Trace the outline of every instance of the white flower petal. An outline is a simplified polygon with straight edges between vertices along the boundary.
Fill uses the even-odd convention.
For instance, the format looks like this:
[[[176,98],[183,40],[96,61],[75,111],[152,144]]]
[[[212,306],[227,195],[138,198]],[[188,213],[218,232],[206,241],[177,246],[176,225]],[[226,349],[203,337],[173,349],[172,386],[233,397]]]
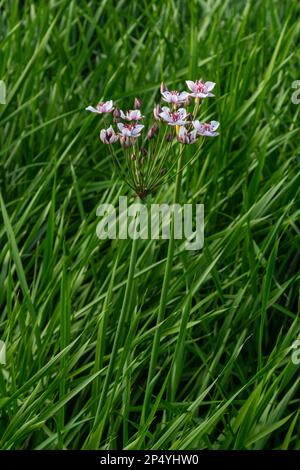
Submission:
[[[95,108],[91,106],[89,106],[84,109],[87,111],[89,111],[95,113],[99,113],[99,111]]]
[[[220,123],[217,121],[212,121],[210,122],[211,130],[214,131],[219,127]]]
[[[197,139],[197,132],[198,131],[194,130],[190,132],[191,140],[192,138],[193,142]]]
[[[162,93],[162,96],[164,100],[168,102],[169,101],[171,97],[171,93],[168,91],[166,91]]]
[[[169,113],[168,113],[164,111],[165,112],[160,113],[159,116],[164,120],[168,122],[172,121],[171,120]]]
[[[132,130],[131,132],[133,136],[135,136],[139,135],[141,131],[144,127],[144,125],[136,125]]]
[[[196,121],[192,121],[193,126],[196,131],[200,131],[202,125],[201,124],[199,120],[194,120]]]
[[[193,92],[195,91],[195,82],[191,81],[192,80],[187,80],[186,83],[189,89]]]
[[[216,83],[210,81],[206,81],[208,82],[205,82],[205,88],[208,93],[210,91],[215,87]]]
[[[122,132],[124,128],[124,124],[122,123],[117,123],[117,126],[120,131],[121,132]]]
[[[142,117],[140,110],[133,110],[130,112],[130,116],[131,120],[138,120],[142,119],[143,115]]]
[[[100,139],[104,144],[106,140],[106,130],[104,129],[103,128],[100,132]]]
[[[179,114],[181,119],[185,118],[187,116],[187,112],[185,108],[179,108],[178,111]]]
[[[181,92],[179,95],[179,99],[181,100],[185,100],[189,95],[189,93],[184,91],[185,92]]]
[[[187,133],[187,129],[183,126],[180,126],[178,134],[180,137],[184,137]]]

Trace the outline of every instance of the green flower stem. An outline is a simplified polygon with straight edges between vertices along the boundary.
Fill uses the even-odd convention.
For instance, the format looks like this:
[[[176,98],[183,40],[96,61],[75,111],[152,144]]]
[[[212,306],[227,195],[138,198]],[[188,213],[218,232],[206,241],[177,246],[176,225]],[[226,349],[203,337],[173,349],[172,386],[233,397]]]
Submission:
[[[167,259],[162,288],[160,300],[159,310],[157,318],[156,327],[152,348],[145,394],[141,418],[141,424],[144,424],[147,412],[150,404],[152,391],[154,385],[153,380],[157,364],[162,328],[162,324],[165,314],[169,285],[171,274],[175,244],[174,233],[174,214],[172,218],[171,234],[168,247]],[[181,146],[179,159],[178,160],[176,180],[175,184],[174,203],[178,202],[179,200],[182,177],[183,146]]]

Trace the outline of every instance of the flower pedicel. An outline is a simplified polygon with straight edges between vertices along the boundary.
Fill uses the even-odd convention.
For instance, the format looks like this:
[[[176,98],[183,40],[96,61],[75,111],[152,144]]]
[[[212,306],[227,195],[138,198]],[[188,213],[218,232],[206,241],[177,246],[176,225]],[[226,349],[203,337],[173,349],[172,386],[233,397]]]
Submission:
[[[100,130],[100,140],[110,148],[114,164],[120,175],[139,197],[143,198],[157,190],[166,180],[174,168],[185,145],[196,145],[195,154],[199,153],[198,142],[203,143],[203,138],[217,136],[218,121],[202,122],[197,118],[198,109],[202,100],[214,96],[211,92],[215,86],[215,82],[205,81],[201,79],[194,81],[185,81],[190,91],[169,91],[163,82],[160,88],[162,99],[168,106],[156,105],[153,110],[154,122],[145,124],[145,117],[140,110],[142,103],[138,97],[134,99],[134,109],[124,111],[115,107],[112,100],[98,103],[95,107],[89,105],[86,110],[97,114],[112,115],[110,127]],[[118,145],[121,147],[126,166],[122,161],[122,154],[116,153]],[[190,112],[186,109],[193,106]]]

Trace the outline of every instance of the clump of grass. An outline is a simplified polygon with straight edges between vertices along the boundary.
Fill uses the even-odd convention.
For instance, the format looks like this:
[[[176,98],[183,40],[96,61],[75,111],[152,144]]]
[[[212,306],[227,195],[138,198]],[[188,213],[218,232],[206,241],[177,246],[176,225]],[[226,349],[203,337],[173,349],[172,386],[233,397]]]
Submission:
[[[98,448],[121,449],[299,449],[298,399],[299,376],[297,367],[291,360],[291,346],[299,334],[298,308],[299,219],[299,170],[297,138],[299,108],[291,102],[292,82],[298,78],[295,57],[300,34],[296,19],[300,8],[295,2],[279,4],[266,0],[262,2],[206,3],[146,2],[104,2],[98,6],[93,2],[62,1],[57,4],[0,3],[0,77],[7,85],[7,105],[0,105],[0,154],[1,206],[0,337],[7,345],[7,364],[0,366],[0,445],[2,449],[67,449]],[[167,250],[165,241],[142,241],[138,247],[131,293],[126,296],[125,326],[111,358],[126,288],[131,240],[100,242],[96,236],[96,207],[102,202],[114,203],[128,189],[116,176],[106,147],[100,149],[94,121],[84,114],[84,106],[98,95],[101,100],[140,96],[145,106],[157,98],[158,84],[168,76],[168,86],[204,75],[218,83],[217,98],[204,107],[205,118],[222,117],[222,137],[209,143],[202,156],[183,170],[181,186],[188,202],[204,202],[206,235],[204,250],[193,253],[184,251],[179,240],[174,247],[164,316],[155,353],[157,358],[149,400],[144,405],[151,351],[157,323]],[[154,196],[157,201],[173,199],[175,182]],[[102,390],[107,392],[99,410]],[[111,367],[111,381],[106,380]]]

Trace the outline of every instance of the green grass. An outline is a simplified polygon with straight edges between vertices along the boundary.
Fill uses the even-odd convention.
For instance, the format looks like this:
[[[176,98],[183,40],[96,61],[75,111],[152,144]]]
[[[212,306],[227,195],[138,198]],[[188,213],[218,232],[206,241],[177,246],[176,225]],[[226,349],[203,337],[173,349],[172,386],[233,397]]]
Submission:
[[[299,312],[299,107],[291,102],[293,80],[299,79],[299,5],[295,2],[270,1],[199,1],[58,1],[20,2],[0,0],[0,78],[7,84],[7,104],[0,106],[1,261],[0,272],[0,337],[7,345],[7,364],[0,366],[0,449],[300,449],[299,394],[299,367],[291,362],[291,346],[300,334]],[[85,106],[110,97],[124,107],[139,95],[143,100],[143,112],[150,112],[161,81],[183,89],[185,80],[202,77],[217,82],[216,97],[205,104],[204,116],[221,121],[220,136],[208,142],[200,158],[182,172],[181,200],[205,204],[205,245],[201,251],[187,252],[180,240],[175,242],[164,316],[160,298],[168,249],[168,241],[142,240],[135,246],[131,240],[100,241],[96,236],[96,207],[102,202],[117,204],[119,195],[133,194],[116,176],[107,148],[98,141],[99,119],[84,112]],[[170,202],[173,198],[173,181],[156,195],[156,202]],[[154,354],[154,381],[147,383],[150,358]]]

